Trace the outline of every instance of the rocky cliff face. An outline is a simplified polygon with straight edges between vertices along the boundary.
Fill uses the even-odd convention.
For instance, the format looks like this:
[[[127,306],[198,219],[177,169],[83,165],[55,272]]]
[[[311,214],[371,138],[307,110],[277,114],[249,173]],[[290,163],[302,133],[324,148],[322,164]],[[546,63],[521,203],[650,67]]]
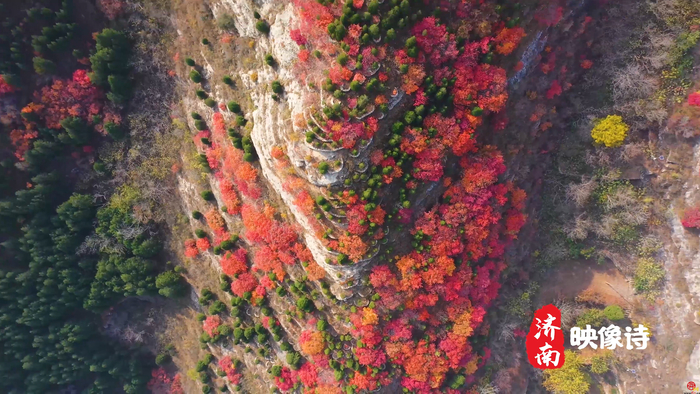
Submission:
[[[664,251],[664,264],[668,274],[667,283],[662,296],[664,307],[658,309],[659,330],[662,338],[668,341],[680,342],[687,345],[678,347],[675,355],[671,351],[669,356],[657,361],[662,364],[674,364],[674,361],[686,360],[686,380],[691,381],[700,380],[700,303],[700,250],[696,234],[683,227],[679,211],[684,207],[698,206],[700,185],[696,176],[683,183],[681,195],[673,201],[669,210],[670,240]],[[700,145],[694,145],[692,160],[687,167],[691,168],[694,175],[700,173]],[[686,384],[685,380],[680,386],[682,388]],[[689,350],[692,345],[692,354]]]
[[[333,282],[331,289],[336,297],[345,299],[353,295],[353,288],[357,288],[380,248],[375,242],[374,252],[366,258],[346,267],[329,263],[336,260],[338,253],[329,251],[321,240],[318,219],[300,210],[295,202],[299,189],[305,189],[313,196],[328,196],[331,187],[339,186],[352,175],[366,173],[369,167],[369,153],[373,147],[381,146],[381,139],[386,139],[388,132],[382,132],[355,152],[342,148],[315,147],[304,140],[310,124],[317,125],[323,118],[320,109],[325,105],[331,105],[339,101],[322,90],[310,89],[308,85],[321,86],[325,78],[322,69],[304,69],[298,61],[299,46],[290,39],[290,33],[299,23],[294,5],[290,2],[272,1],[260,2],[240,0],[228,0],[211,3],[214,19],[225,13],[234,17],[237,32],[241,39],[255,40],[252,57],[260,67],[239,67],[229,63],[226,70],[215,70],[212,64],[220,62],[215,60],[219,53],[200,51],[204,61],[205,78],[210,82],[211,95],[219,102],[226,102],[226,85],[213,78],[217,74],[237,75],[241,83],[236,88],[247,96],[248,117],[252,125],[250,135],[259,157],[262,174],[271,192],[280,197],[285,210],[290,212],[289,218],[301,229],[304,239],[316,262],[327,272],[329,280]],[[348,225],[343,223],[344,214],[332,211],[323,223],[336,231],[344,231]],[[207,108],[200,100],[184,99],[187,112],[208,113]],[[289,159],[292,167],[280,168],[272,154],[274,148],[281,148]],[[437,190],[431,187],[423,189],[416,199],[419,206],[430,203]],[[261,35],[254,26],[258,20],[252,17],[255,11],[270,24],[269,34]],[[402,104],[405,95],[400,90],[393,93],[388,105],[390,111]],[[284,88],[283,99],[275,99],[270,86],[273,81],[280,81]],[[293,190],[284,186],[290,175],[303,180],[304,185]],[[335,167],[323,174],[317,169],[320,162],[332,162]],[[274,67],[263,66],[269,54],[275,59]],[[223,111],[225,121],[233,123],[235,114]],[[194,122],[190,119],[190,128],[194,129]],[[375,70],[366,77],[377,74]],[[380,117],[391,116],[391,112]]]

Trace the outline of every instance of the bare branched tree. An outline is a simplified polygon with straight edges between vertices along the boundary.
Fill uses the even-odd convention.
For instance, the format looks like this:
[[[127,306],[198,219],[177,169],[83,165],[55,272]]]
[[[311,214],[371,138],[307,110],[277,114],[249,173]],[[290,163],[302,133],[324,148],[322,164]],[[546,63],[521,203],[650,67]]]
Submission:
[[[579,310],[575,303],[570,301],[561,299],[556,299],[554,304],[561,312],[562,330],[568,329],[572,327],[580,311]]]
[[[658,87],[659,81],[646,73],[643,69],[641,64],[637,63],[630,63],[624,68],[620,69],[614,74],[612,82],[613,90],[613,98],[616,103],[625,103],[631,100],[636,100],[648,97],[654,93]]]
[[[675,39],[670,33],[652,26],[647,26],[645,33],[647,40],[645,40],[647,46],[643,60],[650,67],[651,71],[659,70],[667,66],[670,62],[670,51],[675,44]]]
[[[629,206],[620,214],[622,222],[634,225],[641,225],[647,222],[650,216],[650,211],[646,207],[640,206]]]
[[[517,374],[517,367],[509,369],[502,369],[495,373],[493,379],[493,383],[496,388],[502,391],[511,392],[512,386],[512,378],[511,374],[514,370]],[[520,363],[516,357],[515,361],[517,366]]]
[[[517,324],[513,322],[505,322],[499,326],[499,333],[498,337],[501,342],[509,342],[515,339],[513,331],[517,328]]]
[[[637,194],[632,186],[626,186],[624,187],[618,187],[614,189],[611,193],[607,194],[607,198],[605,202],[605,210],[612,211],[613,209],[625,207],[633,207],[638,210],[640,203],[639,198]]]
[[[547,261],[557,262],[568,257],[569,253],[567,247],[563,243],[559,242],[554,242],[556,243],[551,243],[544,249],[542,254],[542,258]]]
[[[599,186],[595,179],[590,179],[579,184],[572,183],[568,185],[566,194],[569,199],[574,202],[576,206],[580,208],[584,206],[587,202],[592,192]]]
[[[482,384],[477,388],[477,392],[480,394],[496,394],[500,391],[489,382],[487,382]]]
[[[125,342],[131,344],[139,343],[143,342],[144,331],[138,331],[131,327],[132,326],[128,326],[121,332],[121,339]]]
[[[88,236],[75,252],[80,256],[95,254],[102,252],[116,254],[123,254],[127,252],[127,250],[125,246],[118,242],[113,238],[109,237],[105,237],[95,234]]]
[[[146,227],[145,227],[138,223],[129,224],[122,222],[122,226],[116,232],[125,240],[131,240],[136,238],[141,235],[146,231]]]
[[[597,149],[592,151],[590,150],[587,151],[585,160],[587,164],[596,167],[610,167],[613,161],[610,155],[607,150],[601,149]]]
[[[567,223],[564,227],[564,231],[569,238],[576,240],[583,240],[587,238],[589,232],[593,226],[592,222],[586,218],[584,213],[575,218],[573,222]]]
[[[631,143],[625,145],[621,148],[620,155],[620,159],[626,162],[630,162],[644,154],[644,145],[641,143]]]

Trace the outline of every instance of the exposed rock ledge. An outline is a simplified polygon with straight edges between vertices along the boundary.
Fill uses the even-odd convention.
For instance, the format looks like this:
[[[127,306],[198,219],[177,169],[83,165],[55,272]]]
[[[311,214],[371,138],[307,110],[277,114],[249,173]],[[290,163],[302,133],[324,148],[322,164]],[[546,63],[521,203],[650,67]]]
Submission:
[[[252,78],[248,71],[230,70],[231,74],[238,73],[242,82],[242,87],[252,100],[254,109],[248,111],[247,116],[253,123],[251,138],[259,156],[263,176],[274,191],[279,194],[296,222],[302,230],[306,244],[318,264],[325,269],[333,283],[331,289],[336,296],[343,299],[353,295],[349,290],[351,286],[345,285],[348,281],[358,284],[365,270],[371,263],[371,259],[349,266],[338,266],[327,264],[326,260],[333,257],[316,235],[310,221],[294,204],[295,196],[284,189],[282,176],[277,171],[271,153],[272,146],[284,147],[298,175],[308,182],[308,188],[338,184],[348,172],[345,165],[341,171],[320,175],[309,164],[309,157],[313,161],[347,159],[349,152],[343,150],[331,153],[314,151],[303,142],[304,130],[296,129],[292,121],[296,115],[305,113],[311,102],[319,103],[323,99],[300,82],[293,69],[298,53],[298,46],[290,39],[290,29],[294,28],[296,15],[292,3],[273,1],[254,2],[250,0],[225,0],[212,7],[215,16],[226,11],[234,17],[239,35],[256,39],[256,60],[263,65],[265,55],[272,54],[277,63],[277,68],[263,67],[256,70],[257,78]],[[270,32],[266,36],[258,33],[255,28],[256,19],[252,18],[253,10],[257,10],[270,24]],[[270,83],[275,80],[281,81],[285,90],[282,101],[275,101],[272,97]],[[223,113],[227,121],[234,121],[230,113]],[[218,92],[218,88],[212,85],[212,92]],[[360,155],[366,155],[368,148]],[[364,160],[360,156],[356,161]],[[185,104],[198,105],[193,102]]]

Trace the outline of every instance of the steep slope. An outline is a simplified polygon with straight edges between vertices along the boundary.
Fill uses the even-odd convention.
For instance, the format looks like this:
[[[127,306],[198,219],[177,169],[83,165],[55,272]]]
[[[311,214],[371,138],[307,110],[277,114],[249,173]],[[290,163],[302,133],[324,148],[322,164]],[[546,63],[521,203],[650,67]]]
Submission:
[[[211,38],[182,71],[201,86],[198,100],[182,91],[190,130],[201,130],[193,139],[200,153],[192,167],[212,171],[197,188],[186,168],[179,182],[187,211],[205,211],[206,223],[214,233],[186,243],[188,258],[200,254],[230,280],[232,296],[219,295],[234,302],[238,318],[219,322],[241,328],[262,322],[261,335],[270,330],[279,344],[244,341],[261,353],[243,357],[247,367],[254,367],[256,359],[271,370],[273,377],[297,375],[304,386],[373,388],[400,383],[395,376],[401,364],[411,372],[400,384],[417,387],[461,386],[468,378],[447,373],[463,364],[475,369],[480,358],[471,354],[467,339],[481,324],[484,312],[498,290],[497,276],[504,266],[499,259],[523,222],[522,209],[524,194],[511,183],[498,184],[498,176],[504,169],[499,153],[492,147],[480,147],[472,136],[488,113],[499,111],[506,99],[504,70],[490,64],[495,54],[487,55],[491,34],[501,34],[502,55],[514,51],[523,30],[506,28],[490,4],[479,11],[485,24],[496,23],[494,29],[462,23],[460,41],[475,33],[478,41],[458,52],[455,36],[434,18],[423,19],[421,27],[388,29],[392,23],[406,24],[408,3],[396,6],[383,28],[395,43],[423,30],[426,39],[409,39],[408,55],[401,45],[382,45],[384,33],[372,30],[376,38],[360,38],[362,27],[353,24],[343,45],[349,59],[325,33],[332,14],[362,12],[363,7],[374,6],[379,14],[392,10],[392,4],[355,5],[326,7],[315,2],[273,3],[221,2],[210,4],[213,19],[233,18],[236,34],[219,32],[216,41]],[[387,350],[393,358],[396,346],[413,346],[404,332],[382,344],[381,330],[399,330],[413,320],[434,350],[388,363]],[[217,356],[240,357],[220,334],[208,344]],[[206,204],[195,201],[201,186],[214,191]],[[237,246],[220,246],[233,232],[242,235]],[[179,28],[180,43],[192,42],[193,31]],[[279,389],[286,390],[297,378],[274,379]],[[320,335],[320,349],[311,350],[305,342]],[[431,314],[455,322],[455,330],[433,318]],[[289,352],[287,341],[309,361],[297,361],[298,353]],[[457,61],[462,74],[454,74],[447,65]],[[472,283],[472,269],[466,259],[480,265]],[[463,5],[454,10],[466,16],[472,6]],[[214,255],[207,251],[209,237],[215,246]],[[416,218],[419,222],[410,233],[405,230]],[[461,168],[448,164],[462,157]],[[456,180],[441,182],[443,172]],[[235,58],[226,54],[234,42]],[[234,333],[234,345],[244,340]],[[411,273],[422,266],[426,274]],[[250,49],[239,46],[247,41]]]

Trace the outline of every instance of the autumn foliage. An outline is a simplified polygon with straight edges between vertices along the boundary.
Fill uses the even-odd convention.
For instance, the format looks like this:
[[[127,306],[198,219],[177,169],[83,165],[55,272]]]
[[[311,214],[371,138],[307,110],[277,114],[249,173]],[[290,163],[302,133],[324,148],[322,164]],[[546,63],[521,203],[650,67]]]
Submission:
[[[307,330],[302,332],[299,338],[299,343],[303,352],[308,355],[312,356],[320,354],[324,350],[325,346],[325,341],[321,332],[315,331],[311,331]]]
[[[0,76],[0,96],[14,92],[16,89],[12,86],[6,82],[5,78],[1,75]]]
[[[91,82],[85,70],[76,70],[71,80],[67,80],[55,79],[52,85],[44,87],[37,95],[37,99],[36,103],[41,106],[39,114],[45,121],[47,127],[55,129],[61,128],[60,121],[69,116],[81,118],[85,120],[92,116],[100,113],[102,109],[102,92],[95,86]]]
[[[164,368],[160,367],[151,371],[151,380],[148,382],[147,387],[153,394],[183,394],[184,392],[182,386],[180,374],[177,374],[171,377]]]
[[[247,253],[245,249],[240,248],[233,252],[229,252],[227,251],[221,259],[220,264],[224,273],[232,277],[237,275],[248,271],[247,256],[246,258]]]
[[[404,305],[407,310],[395,314],[384,326],[383,335],[390,337],[381,348],[368,347],[356,350],[361,363],[373,364],[388,356],[394,364],[402,366],[407,374],[402,385],[422,390],[431,390],[441,385],[448,370],[467,363],[475,370],[477,357],[469,354],[471,348],[467,339],[482,322],[486,309],[496,296],[500,285],[497,278],[505,266],[500,260],[512,235],[501,239],[499,233],[517,232],[524,222],[524,216],[521,211],[525,193],[509,184],[498,184],[498,176],[506,170],[498,151],[486,149],[482,154],[463,158],[461,165],[464,169],[462,180],[451,185],[443,195],[443,199],[450,202],[441,204],[419,218],[412,232],[426,246],[430,246],[430,252],[412,253],[402,256],[393,265],[379,265],[372,270],[370,281],[381,297],[380,310],[397,311]],[[363,312],[354,323],[363,342],[374,343],[377,335],[376,321],[371,313]],[[428,340],[423,340],[416,345],[412,340],[409,327],[414,324],[428,324]],[[504,222],[502,213],[508,203],[508,194],[512,201],[507,213],[517,219],[512,223]],[[444,313],[453,324],[450,331],[443,322],[433,317]]]
[[[216,330],[221,324],[221,318],[217,315],[211,315],[213,316],[209,316],[204,320],[203,325],[203,327],[204,331],[212,337],[216,335]]]
[[[218,364],[221,369],[225,374],[230,384],[235,385],[239,384],[242,376],[236,369],[232,360],[230,356],[226,356],[218,360]]]
[[[496,48],[497,53],[504,55],[508,55],[512,53],[519,44],[522,39],[525,35],[524,29],[520,27],[510,28],[504,27],[496,36],[494,40],[497,43]]]
[[[206,220],[209,227],[216,231],[216,230],[220,230],[225,229],[226,224],[220,213],[218,209],[212,208],[204,214]]]
[[[229,214],[240,214],[246,247],[224,251],[219,260],[224,273],[230,277],[231,292],[256,304],[269,293],[275,301],[290,289],[298,303],[289,310],[300,319],[311,316],[299,335],[299,348],[307,360],[294,361],[294,354],[270,371],[280,392],[299,390],[331,393],[352,386],[355,391],[375,390],[395,382],[412,392],[454,392],[445,385],[448,376],[461,375],[471,379],[491,354],[478,340],[489,331],[484,319],[499,290],[505,252],[527,220],[523,213],[526,194],[512,183],[502,181],[506,169],[503,157],[495,147],[482,145],[476,136],[506,128],[508,121],[504,109],[508,96],[506,71],[493,60],[513,53],[525,35],[524,28],[501,20],[486,2],[442,2],[442,13],[465,19],[465,23],[453,26],[436,16],[418,17],[400,31],[401,42],[389,43],[384,21],[389,4],[358,0],[346,5],[308,0],[293,0],[299,19],[290,31],[290,39],[299,46],[299,77],[310,83],[314,67],[324,64],[322,83],[338,105],[313,114],[293,114],[294,124],[310,140],[369,159],[351,170],[344,188],[311,189],[301,174],[296,174],[282,147],[271,148],[272,164],[283,177],[283,196],[303,218],[333,258],[316,262],[299,233],[264,197],[258,168],[243,160],[242,153],[226,140],[226,125],[221,113],[214,113],[210,144],[199,143],[219,184]],[[356,304],[349,315],[349,334],[340,347],[336,333],[316,325],[317,312],[307,310],[299,293],[305,279],[316,282],[337,274],[325,265],[363,262],[376,252],[368,279],[374,296],[364,304]],[[557,7],[543,7],[537,15],[544,24],[554,25],[562,18]],[[386,254],[387,233],[410,238],[401,248]],[[428,188],[440,190],[439,200],[426,204],[411,196]],[[204,215],[215,233],[226,227],[215,208]],[[555,79],[545,96],[551,100],[569,88]],[[342,277],[343,267],[334,267],[339,273],[331,288],[360,285]],[[543,59],[541,71],[556,73],[556,55]],[[189,254],[202,250],[207,237],[188,242]],[[264,311],[263,326],[269,328],[276,320]],[[229,376],[230,360],[220,367]],[[372,139],[385,139],[390,142],[383,147]],[[375,112],[363,117],[363,110],[373,107]],[[330,286],[322,281],[322,289],[326,296]]]
[[[691,93],[688,98],[688,104],[692,106],[700,107],[700,92],[693,92],[695,93]]]
[[[199,251],[207,251],[210,247],[211,249],[211,244],[208,238],[204,237],[206,238],[198,238],[196,241],[196,246]]]
[[[24,160],[24,155],[31,147],[32,141],[39,136],[38,129],[45,126],[51,129],[61,129],[61,121],[69,117],[78,118],[94,126],[96,130],[105,134],[104,124],[111,122],[117,125],[121,123],[121,119],[117,112],[104,106],[104,94],[100,89],[92,84],[85,70],[76,70],[70,80],[54,79],[51,84],[34,93],[34,100],[22,109],[23,127],[17,128],[11,131],[10,136],[11,141],[15,148],[15,156],[20,160]],[[12,87],[4,84],[4,80],[0,80],[0,89],[6,92],[11,91]],[[94,120],[100,120],[96,125]]]
[[[196,243],[196,240],[192,239],[190,239],[185,241],[184,250],[184,255],[189,258],[193,258],[197,256],[199,254],[199,250]]]
[[[687,228],[700,228],[700,207],[694,207],[685,211],[683,215],[682,221],[682,225]]]
[[[239,297],[244,297],[246,292],[251,292],[257,287],[258,283],[255,277],[249,273],[241,273],[237,278],[232,281],[231,285],[231,289],[234,294]]]

